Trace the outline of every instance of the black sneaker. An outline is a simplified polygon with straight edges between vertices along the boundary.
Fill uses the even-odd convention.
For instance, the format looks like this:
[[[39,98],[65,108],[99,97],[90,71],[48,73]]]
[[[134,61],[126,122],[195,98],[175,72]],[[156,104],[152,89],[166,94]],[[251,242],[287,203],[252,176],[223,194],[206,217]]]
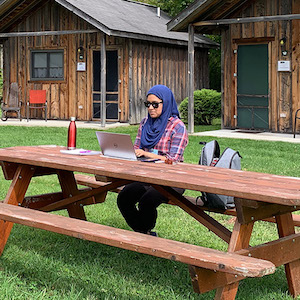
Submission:
[[[152,231],[151,231],[146,234],[148,234],[152,236],[158,237],[156,236],[158,236],[156,232]]]

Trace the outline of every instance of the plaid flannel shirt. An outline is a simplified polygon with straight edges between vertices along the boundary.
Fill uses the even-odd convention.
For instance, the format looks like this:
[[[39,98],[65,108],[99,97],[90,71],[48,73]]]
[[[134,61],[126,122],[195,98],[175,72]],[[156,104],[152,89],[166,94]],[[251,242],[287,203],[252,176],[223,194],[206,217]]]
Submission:
[[[157,150],[159,155],[165,156],[169,159],[173,161],[183,161],[183,154],[184,150],[188,143],[188,137],[185,125],[178,117],[170,117],[164,132],[159,142],[155,145],[153,149]],[[134,145],[134,149],[139,149],[140,145],[141,135],[143,127],[147,120],[145,117],[141,122],[138,131]],[[145,148],[142,150],[149,151],[153,151],[150,149]]]

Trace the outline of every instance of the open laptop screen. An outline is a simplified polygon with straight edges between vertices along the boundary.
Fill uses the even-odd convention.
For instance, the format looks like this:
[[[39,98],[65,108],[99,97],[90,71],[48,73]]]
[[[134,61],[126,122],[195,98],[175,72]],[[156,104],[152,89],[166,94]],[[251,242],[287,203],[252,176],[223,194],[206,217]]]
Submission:
[[[100,131],[96,131],[97,138],[103,155],[111,157],[120,158],[131,160],[137,160],[131,138],[129,134],[123,134],[115,133]]]

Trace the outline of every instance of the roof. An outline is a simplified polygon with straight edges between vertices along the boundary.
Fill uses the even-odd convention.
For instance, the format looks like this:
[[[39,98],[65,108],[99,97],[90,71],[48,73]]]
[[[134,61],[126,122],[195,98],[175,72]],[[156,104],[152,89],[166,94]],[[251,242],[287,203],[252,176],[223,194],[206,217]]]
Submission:
[[[194,23],[198,21],[224,19],[229,18],[235,14],[241,7],[251,3],[251,0],[197,0],[176,16],[171,20],[167,23],[167,29],[171,31],[187,31],[189,23]]]
[[[108,35],[160,42],[166,43],[187,45],[188,37],[187,33],[172,32],[168,32],[166,24],[172,19],[165,13],[160,10],[160,18],[157,14],[157,7],[143,3],[127,0],[53,0],[61,5],[98,29]],[[29,14],[25,7],[33,7],[34,3],[37,5],[41,1],[35,0],[0,0],[0,32],[7,30],[4,24],[7,24],[7,19],[10,12],[14,12],[11,18],[20,18],[20,7]],[[216,46],[217,44],[207,38],[200,35],[195,35],[196,46],[211,48]]]

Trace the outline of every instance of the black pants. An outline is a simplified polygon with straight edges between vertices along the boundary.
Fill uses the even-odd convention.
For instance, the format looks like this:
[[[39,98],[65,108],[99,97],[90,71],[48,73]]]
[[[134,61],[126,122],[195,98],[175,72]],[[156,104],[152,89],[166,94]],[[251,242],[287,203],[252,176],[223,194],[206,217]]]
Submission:
[[[143,233],[146,233],[154,228],[156,222],[157,216],[157,207],[162,203],[167,203],[168,201],[166,197],[165,197],[152,187],[139,182],[135,182],[125,186],[123,190],[119,193],[117,201],[118,206],[128,225],[135,231]],[[183,193],[181,190],[178,192]]]

